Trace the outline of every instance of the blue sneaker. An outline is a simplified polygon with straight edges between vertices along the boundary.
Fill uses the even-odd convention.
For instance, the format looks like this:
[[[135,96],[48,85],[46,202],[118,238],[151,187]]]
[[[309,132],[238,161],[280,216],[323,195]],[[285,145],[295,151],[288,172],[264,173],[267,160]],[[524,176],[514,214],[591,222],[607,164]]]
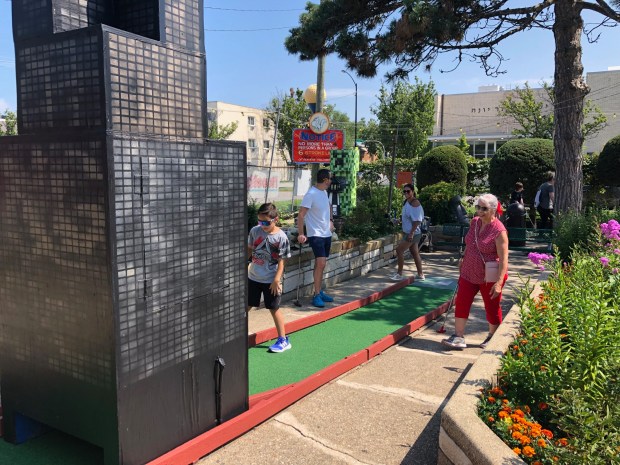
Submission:
[[[321,297],[321,294],[318,294],[314,296],[312,300],[312,305],[316,307],[322,308],[326,305]]]
[[[278,337],[277,341],[273,345],[269,347],[269,352],[279,353],[289,349],[292,347],[288,337]]]
[[[320,292],[320,296],[324,303],[325,302],[333,302],[334,300],[334,298],[322,291]]]

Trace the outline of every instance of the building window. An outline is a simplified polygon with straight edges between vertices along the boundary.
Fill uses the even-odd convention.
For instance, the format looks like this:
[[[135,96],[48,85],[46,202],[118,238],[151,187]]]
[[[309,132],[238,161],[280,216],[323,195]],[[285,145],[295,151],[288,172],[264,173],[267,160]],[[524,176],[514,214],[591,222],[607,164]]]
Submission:
[[[255,117],[253,116],[248,116],[248,124],[250,127],[254,127],[255,125]]]
[[[268,140],[264,140],[263,143],[263,148],[267,150],[270,148],[270,141]]]
[[[256,141],[255,139],[248,139],[248,148],[253,150],[257,148]]]
[[[270,120],[267,118],[263,118],[263,129],[268,130],[270,127]]]
[[[485,158],[486,156],[486,141],[478,141],[473,144],[474,146],[474,156],[477,158]]]

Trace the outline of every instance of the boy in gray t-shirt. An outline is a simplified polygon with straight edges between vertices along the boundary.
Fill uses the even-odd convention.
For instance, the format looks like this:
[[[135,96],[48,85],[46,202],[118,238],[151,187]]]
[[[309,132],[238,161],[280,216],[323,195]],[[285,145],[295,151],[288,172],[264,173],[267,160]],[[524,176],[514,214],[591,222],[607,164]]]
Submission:
[[[258,212],[258,225],[251,229],[248,238],[248,250],[251,260],[248,270],[248,311],[253,307],[258,307],[263,296],[266,308],[270,310],[278,333],[278,340],[268,349],[272,352],[282,352],[291,348],[290,339],[286,336],[284,317],[279,309],[282,292],[282,278],[284,270],[284,259],[290,256],[290,243],[286,235],[276,224],[278,216],[277,209],[273,203],[267,203],[260,206]]]

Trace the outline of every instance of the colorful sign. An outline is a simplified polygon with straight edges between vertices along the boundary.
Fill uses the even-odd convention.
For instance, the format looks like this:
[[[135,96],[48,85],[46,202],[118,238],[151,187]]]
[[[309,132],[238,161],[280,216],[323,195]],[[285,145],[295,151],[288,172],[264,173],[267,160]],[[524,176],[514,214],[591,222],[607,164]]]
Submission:
[[[293,150],[293,163],[323,163],[328,164],[330,161],[330,154],[331,150],[341,150],[344,146],[344,134],[342,130],[329,130],[322,134],[317,134],[309,129],[294,129],[292,146]]]

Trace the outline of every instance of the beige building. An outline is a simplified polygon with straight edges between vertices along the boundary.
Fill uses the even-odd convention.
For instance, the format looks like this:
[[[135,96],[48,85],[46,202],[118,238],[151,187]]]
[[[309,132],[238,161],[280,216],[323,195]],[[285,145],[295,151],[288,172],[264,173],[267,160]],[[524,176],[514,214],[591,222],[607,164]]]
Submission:
[[[270,165],[275,131],[274,124],[267,116],[265,110],[218,101],[207,101],[208,125],[216,124],[223,126],[236,122],[238,126],[234,133],[229,136],[226,140],[245,141],[247,145],[247,162],[249,168],[268,170]],[[276,143],[276,149],[273,155],[272,173],[276,173],[280,180],[289,180],[293,170],[287,166],[284,152],[278,149]]]
[[[457,144],[461,135],[461,131],[465,133],[473,155],[480,158],[492,156],[503,143],[514,137],[511,133],[517,126],[509,119],[498,116],[498,108],[501,101],[513,91],[503,89],[499,86],[482,86],[477,93],[470,93],[446,95],[437,95],[435,102],[436,115],[433,136],[429,137],[434,146]],[[608,71],[587,73],[586,80],[591,89],[588,99],[598,106],[607,117],[608,126],[597,135],[585,141],[584,150],[588,152],[599,152],[610,138],[620,134],[620,96],[620,69],[610,69]],[[539,100],[546,102],[543,112],[550,112],[554,110],[547,100],[544,88],[532,89]]]

